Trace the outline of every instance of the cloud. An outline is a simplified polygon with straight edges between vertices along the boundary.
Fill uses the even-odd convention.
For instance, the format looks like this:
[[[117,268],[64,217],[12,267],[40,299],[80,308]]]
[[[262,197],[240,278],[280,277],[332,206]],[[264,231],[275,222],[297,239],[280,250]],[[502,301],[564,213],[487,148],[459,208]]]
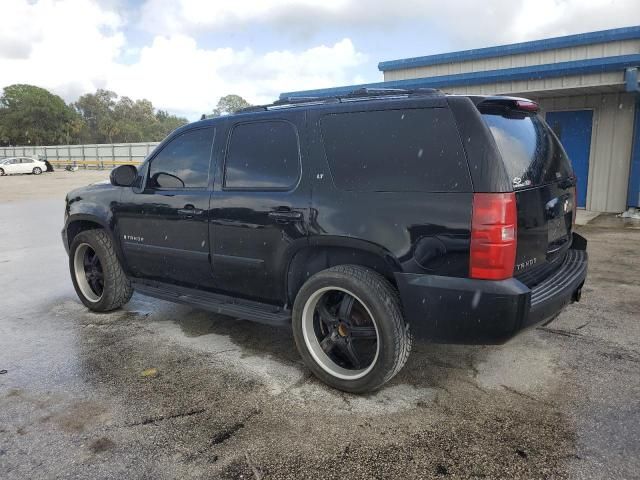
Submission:
[[[2,4],[3,27],[0,31],[0,87],[15,83],[31,83],[50,88],[67,96],[74,96],[106,82],[110,66],[118,56],[126,39],[120,29],[123,23],[119,15],[103,9],[94,2],[87,0],[67,0],[63,1],[45,0],[30,2],[23,0],[4,0]]]
[[[13,83],[32,83],[49,89],[71,102],[80,95],[103,87],[135,99],[148,98],[157,107],[196,118],[202,113],[211,111],[221,96],[231,93],[239,94],[253,103],[269,103],[283,91],[304,88],[326,87],[359,80],[354,70],[366,60],[366,55],[357,51],[351,40],[346,38],[329,45],[321,45],[299,50],[289,49],[258,53],[248,48],[200,48],[193,37],[186,34],[156,35],[149,44],[140,48],[127,45],[123,31],[124,22],[118,14],[89,0],[40,0],[32,4],[25,0],[9,0],[4,6],[4,21],[13,27],[0,33],[0,88]]]
[[[237,26],[256,21],[264,23],[274,22],[286,17],[295,18],[297,12],[303,11],[312,12],[317,15],[340,15],[352,2],[348,0],[247,0],[221,1],[198,0],[147,0],[141,9],[141,25],[148,31],[154,33],[161,31],[174,33],[178,32],[191,31],[195,28],[231,29]],[[307,17],[306,21],[314,19],[314,17]]]
[[[274,28],[281,34],[291,33],[297,38],[302,30],[308,35],[330,29],[349,29],[383,33],[378,30],[410,28],[416,30],[416,35],[423,35],[434,31],[456,44],[466,47],[524,40],[623,26],[640,17],[640,2],[633,0],[518,0],[465,1],[445,2],[438,0],[375,0],[364,2],[356,0],[245,0],[223,1],[199,0],[146,0],[140,11],[140,26],[150,33],[213,31],[241,33],[252,27],[266,25]]]
[[[637,24],[640,17],[640,3],[636,0],[590,0],[586,3],[582,0],[524,0],[515,15],[509,33],[508,41],[516,41],[534,39],[593,31]]]
[[[257,27],[269,27],[280,36],[288,36],[292,40],[307,39],[331,29],[340,29],[353,38],[355,32],[365,32],[371,35],[385,36],[389,31],[413,31],[418,36],[436,34],[454,48],[472,48],[624,26],[640,19],[640,3],[636,0],[503,0],[478,1],[474,0],[443,2],[439,0],[373,0],[365,2],[354,0],[245,0],[223,1],[197,0],[146,0],[140,10],[139,26],[148,31],[193,34],[205,32],[218,32],[240,35]]]
[[[168,37],[158,35],[150,45],[142,49],[138,61],[131,65],[114,65],[107,85],[114,90],[137,98],[144,97],[149,99],[156,105],[174,112],[180,112],[193,118],[199,114],[212,111],[219,97],[231,93],[239,94],[252,103],[268,103],[277,98],[280,92],[305,86],[327,87],[333,85],[353,82],[357,78],[348,72],[366,60],[365,55],[357,51],[349,39],[344,39],[332,45],[315,47],[298,52],[287,50],[259,54],[250,49],[236,50],[230,48],[208,49],[199,48],[195,40],[187,35],[176,34]]]
[[[374,63],[390,59],[386,49],[392,43],[394,52],[406,50],[416,54],[411,45],[399,45],[393,38],[438,38],[438,44],[455,49],[471,48],[621,26],[640,16],[640,2],[635,0],[508,0],[441,2],[433,0],[407,0],[359,2],[355,0],[147,0],[141,4],[130,0],[2,0],[2,27],[0,31],[0,88],[13,83],[31,83],[47,88],[71,102],[81,94],[107,88],[136,99],[148,97],[157,107],[196,118],[202,112],[211,111],[220,96],[235,92],[253,103],[266,103],[277,97],[280,92],[374,81],[380,78]],[[217,33],[217,44],[203,43],[206,34]],[[405,35],[398,37],[388,33],[394,30]]]

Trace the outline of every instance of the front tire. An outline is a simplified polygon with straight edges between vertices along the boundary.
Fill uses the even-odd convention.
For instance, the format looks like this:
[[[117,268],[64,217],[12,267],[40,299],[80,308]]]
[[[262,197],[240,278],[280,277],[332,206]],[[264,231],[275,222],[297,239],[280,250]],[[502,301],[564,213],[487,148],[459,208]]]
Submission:
[[[40,175],[42,173],[42,169],[39,167],[35,167],[32,172],[35,175]]]
[[[295,299],[293,311],[293,332],[297,348],[305,363],[318,378],[334,388],[353,393],[363,393],[378,389],[400,371],[409,356],[412,340],[408,325],[404,322],[398,292],[383,276],[370,269],[355,265],[340,265],[320,272],[314,275],[303,285]]]
[[[106,312],[119,308],[130,300],[133,290],[130,283],[119,262],[113,245],[109,237],[103,230],[95,229],[81,232],[72,241],[69,253],[69,266],[73,284],[77,294],[83,304],[93,311]]]
[[[0,168],[0,176],[4,176],[5,174],[5,173],[4,169]]]

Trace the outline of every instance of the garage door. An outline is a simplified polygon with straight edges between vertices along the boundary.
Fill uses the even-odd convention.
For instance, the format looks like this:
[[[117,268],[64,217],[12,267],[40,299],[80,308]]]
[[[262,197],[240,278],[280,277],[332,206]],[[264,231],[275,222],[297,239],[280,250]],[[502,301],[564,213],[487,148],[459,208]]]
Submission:
[[[591,143],[593,110],[576,110],[574,111],[550,112],[546,113],[546,121],[554,131],[563,145],[572,163],[574,171],[578,178],[578,197],[577,199],[579,207],[586,207],[586,202],[590,147]]]

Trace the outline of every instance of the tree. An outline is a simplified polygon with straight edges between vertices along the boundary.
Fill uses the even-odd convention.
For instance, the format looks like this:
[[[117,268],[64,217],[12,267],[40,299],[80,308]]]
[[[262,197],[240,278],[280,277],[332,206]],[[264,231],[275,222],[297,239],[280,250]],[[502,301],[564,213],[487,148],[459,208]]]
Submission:
[[[14,85],[6,87],[0,101],[0,145],[28,145],[137,142],[160,141],[175,129],[187,123],[187,119],[175,116],[161,110],[156,111],[151,102],[145,99],[135,100],[125,96],[120,97],[113,91],[99,89],[94,93],[82,95],[74,104],[66,105],[63,99],[41,88],[29,85]]]
[[[88,94],[81,96],[74,105],[84,120],[87,126],[86,134],[82,141],[92,143],[105,143],[159,141],[176,128],[187,123],[186,119],[174,116],[162,111],[155,111],[153,105],[149,100],[143,99],[135,101],[125,96],[119,98],[115,92],[104,90],[99,90],[94,94]]]
[[[156,118],[158,122],[157,130],[154,134],[153,138],[157,139],[156,141],[161,140],[174,130],[188,123],[187,119],[173,115],[168,114],[168,112],[159,109],[156,113]]]
[[[113,113],[116,103],[117,93],[102,89],[98,89],[95,94],[86,94],[81,96],[73,105],[86,124],[86,130],[81,141],[88,143],[112,143],[115,135],[119,132],[116,124]]]
[[[16,84],[4,88],[0,101],[0,143],[18,145],[37,145],[58,144],[70,139],[73,132],[77,129],[79,120],[74,110],[67,105],[62,98],[36,86],[21,84]]]
[[[238,95],[232,94],[221,97],[219,100],[217,106],[213,111],[213,117],[217,117],[234,113],[243,108],[246,108],[252,106],[247,101]]]

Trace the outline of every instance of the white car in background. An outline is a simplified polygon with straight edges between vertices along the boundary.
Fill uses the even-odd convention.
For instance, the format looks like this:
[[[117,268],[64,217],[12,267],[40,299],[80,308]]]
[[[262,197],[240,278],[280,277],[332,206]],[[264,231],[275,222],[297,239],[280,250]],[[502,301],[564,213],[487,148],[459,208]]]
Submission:
[[[31,174],[38,175],[48,170],[45,162],[29,157],[14,157],[12,158],[0,159],[0,175],[19,174]]]

